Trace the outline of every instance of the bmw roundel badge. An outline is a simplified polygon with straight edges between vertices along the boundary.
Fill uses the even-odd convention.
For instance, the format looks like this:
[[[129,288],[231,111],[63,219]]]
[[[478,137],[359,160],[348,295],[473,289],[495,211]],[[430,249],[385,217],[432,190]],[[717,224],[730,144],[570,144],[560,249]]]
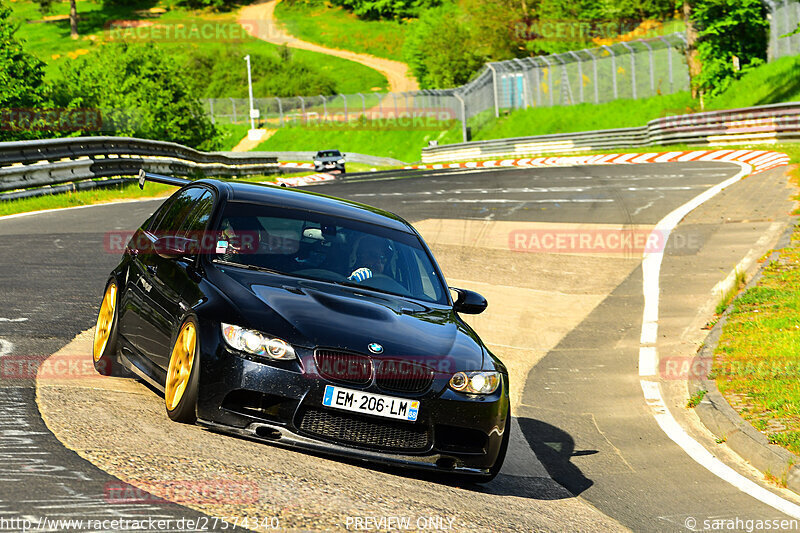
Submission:
[[[368,345],[368,347],[369,351],[375,354],[379,354],[383,352],[383,346],[377,343],[373,342]]]

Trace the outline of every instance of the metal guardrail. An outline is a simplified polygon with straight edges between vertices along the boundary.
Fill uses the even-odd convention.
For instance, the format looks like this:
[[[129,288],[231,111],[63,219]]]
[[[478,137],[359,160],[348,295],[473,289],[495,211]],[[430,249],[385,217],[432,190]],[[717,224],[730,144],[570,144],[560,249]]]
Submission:
[[[277,158],[260,154],[237,153],[203,152],[174,143],[123,137],[78,137],[72,138],[9,142],[0,143],[0,192],[56,185],[90,179],[124,176],[135,176],[140,169],[163,174],[190,176],[201,173],[207,176],[237,176],[257,174],[271,175],[281,172]]]
[[[422,148],[422,163],[432,163],[477,159],[531,156],[553,153],[571,153],[620,148],[682,144],[715,146],[739,144],[744,145],[800,141],[800,103],[794,102],[748,108],[673,116],[656,119],[639,128],[614,129],[575,133],[512,138],[461,143]]]

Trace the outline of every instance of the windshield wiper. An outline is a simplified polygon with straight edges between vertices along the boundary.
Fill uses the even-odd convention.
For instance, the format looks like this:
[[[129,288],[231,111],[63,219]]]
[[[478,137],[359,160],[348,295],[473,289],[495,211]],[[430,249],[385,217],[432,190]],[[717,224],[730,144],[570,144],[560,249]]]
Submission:
[[[265,267],[247,264],[233,262],[220,259],[214,259],[213,262],[216,263],[255,271],[272,273],[276,274],[285,275],[291,275],[286,273]]]

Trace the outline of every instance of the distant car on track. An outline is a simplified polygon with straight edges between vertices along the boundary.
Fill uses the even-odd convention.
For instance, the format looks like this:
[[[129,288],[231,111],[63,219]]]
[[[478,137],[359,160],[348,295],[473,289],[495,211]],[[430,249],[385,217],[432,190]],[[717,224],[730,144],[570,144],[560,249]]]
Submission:
[[[324,171],[338,171],[344,173],[345,171],[345,156],[338,150],[321,150],[316,153],[313,160],[315,170],[319,172]]]
[[[136,375],[164,393],[167,414],[171,419],[288,446],[415,468],[466,475],[479,482],[492,480],[503,463],[510,435],[508,371],[458,314],[482,312],[488,306],[483,296],[464,289],[449,289],[429,249],[417,231],[402,218],[376,208],[307,191],[251,183],[207,179],[192,181],[141,173],[140,184],[147,180],[182,185],[134,234],[106,285],[94,338],[94,365],[103,375]]]

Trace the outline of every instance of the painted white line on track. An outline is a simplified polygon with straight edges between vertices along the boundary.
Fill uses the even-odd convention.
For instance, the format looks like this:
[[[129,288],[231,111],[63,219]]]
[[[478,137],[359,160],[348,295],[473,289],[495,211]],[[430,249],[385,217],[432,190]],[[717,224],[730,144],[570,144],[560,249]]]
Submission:
[[[794,518],[800,518],[800,506],[778,496],[737,472],[720,461],[687,433],[674,418],[663,399],[660,383],[649,379],[640,379],[645,400],[650,407],[655,420],[668,437],[682,448],[692,459],[723,480],[756,499]],[[660,284],[659,278],[663,252],[644,253],[642,262],[644,305],[641,340],[654,340],[658,325],[658,308]],[[734,176],[716,185],[670,213],[659,222],[652,233],[660,232],[666,242],[670,233],[687,214],[723,190],[751,173],[753,169],[750,164],[738,163],[742,170]],[[639,352],[640,378],[652,377],[653,363],[658,364],[658,355],[656,347],[641,345]]]
[[[10,354],[14,348],[14,344],[9,341],[4,340],[0,339],[0,358]]]
[[[28,320],[28,318],[18,318],[12,319],[8,318],[0,317],[0,322],[23,322]]]
[[[67,211],[120,204],[153,201],[159,200],[163,202],[170,197],[166,196],[164,197],[156,197],[137,199],[131,199],[115,201],[103,203],[77,206],[34,211],[1,216],[0,217],[0,221],[30,216],[50,213]]]

